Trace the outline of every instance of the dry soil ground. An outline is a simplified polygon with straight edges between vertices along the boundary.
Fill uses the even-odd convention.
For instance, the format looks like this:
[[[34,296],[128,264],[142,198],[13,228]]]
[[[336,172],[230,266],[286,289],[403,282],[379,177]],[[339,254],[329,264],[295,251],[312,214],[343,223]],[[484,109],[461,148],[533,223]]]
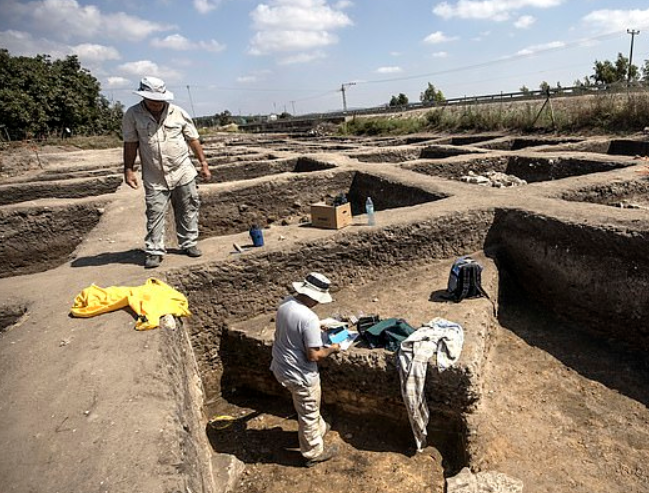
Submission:
[[[474,423],[480,452],[476,465],[484,470],[497,470],[524,481],[526,492],[625,493],[649,493],[649,369],[645,360],[610,341],[595,339],[573,324],[563,321],[528,299],[508,280],[504,280],[495,344],[489,356],[489,368],[486,374],[485,397]],[[413,455],[409,429],[385,429],[378,421],[338,416],[333,410],[326,410],[334,426],[328,439],[341,445],[341,457],[313,469],[298,468],[296,425],[290,405],[257,395],[217,402],[210,413],[252,414],[249,420],[221,430],[207,430],[214,451],[234,454],[248,466],[235,491],[245,492],[328,491],[380,492],[395,491],[442,491],[443,464],[440,453],[434,449]],[[34,282],[15,282],[12,295],[18,298],[32,298],[34,290],[43,289],[61,299],[46,306],[64,312],[78,286],[61,276],[79,276],[83,283],[95,281],[90,271],[63,271],[59,269],[34,276]],[[38,368],[38,362],[33,360],[33,347],[23,344],[20,323],[0,335],[0,344],[12,360],[4,360],[4,369],[17,379],[31,367],[15,366],[22,361]],[[115,264],[97,267],[112,283],[144,276],[133,255],[117,256]],[[140,242],[124,234],[120,223],[103,224],[102,239],[113,238],[126,254]],[[150,333],[133,334],[113,356],[118,358],[147,351]],[[40,389],[12,385],[13,401],[38,403],[40,399],[61,397],[39,395]],[[389,287],[375,286],[378,297],[404,298],[412,287],[396,283]],[[63,420],[58,426],[59,447],[74,448],[79,440]],[[95,346],[88,334],[73,336],[88,346],[71,349],[88,353],[104,347],[111,335],[103,333]],[[72,341],[44,334],[42,340],[52,344],[51,351],[59,351],[62,358],[79,356],[64,347]],[[106,158],[109,151],[70,152],[70,161],[87,162]],[[77,461],[57,466],[69,475],[83,477],[84,461]],[[62,376],[40,369],[43,389],[65,386],[65,382],[48,381]],[[130,381],[116,381],[110,384],[115,394],[134,392]],[[15,474],[28,476],[35,469],[26,456]],[[105,354],[87,354],[79,358],[105,361]],[[105,491],[135,491],[122,483]],[[12,455],[3,438],[0,442],[4,458]],[[135,199],[118,191],[117,199],[128,203]],[[20,413],[37,415],[39,409],[26,407]],[[65,455],[49,454],[49,461],[62,461]],[[92,407],[94,398],[90,391],[83,399]],[[87,491],[104,491],[100,485],[89,485]],[[123,417],[129,410],[114,409],[115,416]],[[53,491],[48,484],[42,484],[40,491]],[[73,376],[75,362],[66,365]],[[25,161],[5,158],[5,163]],[[124,316],[125,325],[130,325],[130,317]],[[32,429],[28,433],[38,435],[40,430]],[[73,378],[90,378],[82,373]],[[35,336],[24,333],[25,340]]]

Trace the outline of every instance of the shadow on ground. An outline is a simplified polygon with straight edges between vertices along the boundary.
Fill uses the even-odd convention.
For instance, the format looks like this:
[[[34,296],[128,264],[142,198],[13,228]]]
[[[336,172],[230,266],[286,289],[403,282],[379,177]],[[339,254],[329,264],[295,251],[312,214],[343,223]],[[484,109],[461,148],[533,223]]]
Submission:
[[[92,256],[80,257],[77,258],[71,262],[71,266],[75,268],[82,267],[102,266],[114,264],[126,264],[143,265],[145,256],[142,250],[138,249],[132,249],[127,251],[117,252],[107,252]]]
[[[560,318],[550,310],[526,295],[523,288],[513,280],[511,275],[505,271],[501,271],[499,322],[502,327],[511,331],[528,343],[545,351],[586,378],[596,381],[644,405],[649,407],[649,360],[646,356],[620,344],[613,340],[608,340],[590,333],[576,323]]]

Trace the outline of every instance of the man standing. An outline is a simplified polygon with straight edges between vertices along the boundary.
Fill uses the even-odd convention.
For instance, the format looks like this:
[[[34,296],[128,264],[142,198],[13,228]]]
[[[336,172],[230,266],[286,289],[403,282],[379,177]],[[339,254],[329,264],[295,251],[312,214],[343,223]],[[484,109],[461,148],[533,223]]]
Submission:
[[[319,317],[311,310],[319,303],[330,303],[332,299],[329,293],[330,281],[322,274],[310,273],[303,282],[292,283],[297,295],[287,297],[279,306],[276,317],[276,329],[272,352],[272,362],[270,368],[279,382],[291,392],[294,406],[298,416],[298,433],[301,452],[307,468],[335,457],[338,451],[336,445],[324,448],[324,436],[330,428],[320,414],[321,392],[320,378],[317,363],[332,354],[340,351],[340,347],[337,343],[327,347],[323,346]]]
[[[178,243],[183,252],[191,257],[199,257],[203,253],[197,248],[199,199],[196,180],[198,174],[189,156],[189,147],[201,165],[200,174],[205,181],[211,180],[211,174],[200,143],[198,133],[189,115],[181,108],[169,103],[173,98],[173,93],[167,90],[163,81],[155,77],[144,77],[140,83],[139,90],[133,93],[142,97],[143,101],[129,108],[123,117],[123,141],[124,180],[131,188],[138,189],[138,182],[134,169],[135,160],[139,151],[146,204],[147,232],[145,239],[145,268],[154,268],[159,266],[166,251],[164,243],[165,216],[170,200],[173,206]]]

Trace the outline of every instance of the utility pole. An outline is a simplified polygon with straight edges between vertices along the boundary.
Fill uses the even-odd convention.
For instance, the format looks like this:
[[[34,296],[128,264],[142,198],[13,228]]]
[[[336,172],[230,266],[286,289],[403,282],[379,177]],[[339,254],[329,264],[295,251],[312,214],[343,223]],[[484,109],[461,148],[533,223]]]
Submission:
[[[290,102],[292,106],[292,113],[294,117],[296,113],[295,110],[295,101],[290,101]]]
[[[633,55],[634,37],[640,33],[640,31],[638,30],[631,29],[627,29],[627,33],[631,35],[631,42],[630,49],[629,64],[627,82],[630,83],[631,81],[631,75],[632,59]]]
[[[190,103],[192,110],[192,115],[195,120],[196,116],[193,103],[193,102],[189,85],[186,86],[188,91]]]
[[[355,82],[351,82],[347,83],[342,83],[341,88],[343,103],[343,109],[344,113],[347,113],[347,109],[346,94],[345,92],[347,87],[348,87],[352,86],[356,84]]]

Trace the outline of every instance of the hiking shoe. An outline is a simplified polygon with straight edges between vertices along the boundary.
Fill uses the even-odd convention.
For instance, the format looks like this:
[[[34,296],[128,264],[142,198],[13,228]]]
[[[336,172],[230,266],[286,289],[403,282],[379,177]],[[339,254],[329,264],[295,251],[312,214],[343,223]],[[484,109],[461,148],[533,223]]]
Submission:
[[[185,249],[184,248],[184,252],[187,256],[192,257],[198,257],[202,256],[202,251],[195,246],[192,246]]]
[[[305,467],[309,468],[314,466],[319,463],[327,461],[334,457],[338,454],[338,449],[337,445],[333,445],[326,448],[319,456],[309,459],[305,463]]]
[[[155,268],[159,267],[162,261],[162,255],[147,254],[145,261],[144,267],[147,269]]]

